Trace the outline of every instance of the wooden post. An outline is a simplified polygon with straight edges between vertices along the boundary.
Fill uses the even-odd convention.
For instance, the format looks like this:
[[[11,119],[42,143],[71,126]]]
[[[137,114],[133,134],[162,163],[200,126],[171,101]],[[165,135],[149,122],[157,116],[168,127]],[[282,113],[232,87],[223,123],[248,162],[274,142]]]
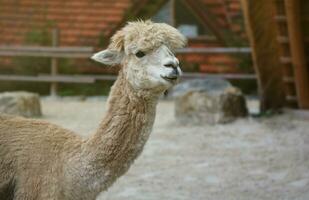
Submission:
[[[260,108],[262,112],[269,110],[277,110],[284,106],[285,103],[284,88],[279,60],[279,47],[276,39],[277,33],[273,13],[274,15],[273,1],[267,0],[241,0],[248,37],[252,48],[252,55],[254,63],[254,68],[257,75],[261,107]]]
[[[57,76],[58,72],[58,58],[52,57],[51,60],[51,76]],[[53,47],[57,47],[59,44],[59,30],[55,28],[55,29],[52,30],[52,45]],[[55,97],[57,96],[58,88],[58,83],[56,82],[52,82],[50,86],[50,94],[51,96]]]
[[[308,67],[306,62],[306,58],[304,50],[304,42],[301,29],[300,12],[301,14],[300,4],[300,0],[285,0],[285,7],[287,19],[289,37],[291,54],[294,73],[297,97],[299,108],[305,109],[309,109],[309,72]]]
[[[220,29],[220,25],[215,21],[217,20],[213,20],[211,15],[201,1],[195,0],[185,0],[187,1],[183,1],[184,5],[192,12],[190,13],[197,17],[197,19],[206,29],[210,29],[211,32],[215,35],[217,40],[223,44],[225,44],[227,43],[225,39],[225,33]]]
[[[170,2],[170,6],[171,18],[171,26],[176,27],[176,19],[175,4],[175,0],[171,0]]]

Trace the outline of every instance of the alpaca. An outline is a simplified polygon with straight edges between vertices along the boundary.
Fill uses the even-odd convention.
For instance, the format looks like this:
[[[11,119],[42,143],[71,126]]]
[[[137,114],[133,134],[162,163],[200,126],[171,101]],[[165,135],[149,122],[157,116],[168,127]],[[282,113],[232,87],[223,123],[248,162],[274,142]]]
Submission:
[[[109,96],[107,113],[100,124],[98,129],[87,139],[83,139],[72,132],[56,125],[39,120],[27,119],[4,115],[0,117],[0,199],[29,200],[94,200],[100,192],[105,190],[113,184],[117,178],[124,174],[132,163],[141,152],[149,136],[154,122],[156,106],[159,96],[176,83],[181,73],[178,60],[173,53],[175,49],[183,47],[186,43],[185,37],[174,28],[164,23],[154,23],[150,21],[130,22],[113,36],[107,49],[97,53],[92,58],[97,61],[109,65],[121,64],[121,68]]]

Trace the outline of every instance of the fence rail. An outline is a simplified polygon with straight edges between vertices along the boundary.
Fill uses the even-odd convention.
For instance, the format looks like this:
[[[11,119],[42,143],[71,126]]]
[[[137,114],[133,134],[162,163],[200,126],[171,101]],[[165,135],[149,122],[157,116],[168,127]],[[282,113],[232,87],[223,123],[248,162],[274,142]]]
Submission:
[[[15,81],[36,82],[49,82],[70,83],[94,83],[95,81],[106,80],[112,80],[110,81],[116,80],[117,76],[115,75],[58,75],[56,76],[46,75],[30,76],[16,75],[0,75],[0,81]],[[232,80],[252,80],[256,79],[256,75],[250,74],[213,74],[193,73],[185,73],[182,75],[182,79],[186,79],[207,78],[222,78]]]
[[[16,75],[0,75],[0,81],[12,81],[39,82],[46,82],[69,83],[93,83],[95,82],[95,78],[88,76],[82,76],[78,75],[74,76],[75,75],[66,76],[68,75],[58,75],[54,76],[48,75],[28,76]]]
[[[117,76],[113,75],[58,75],[58,58],[88,58],[92,56],[94,52],[94,48],[90,47],[58,47],[58,40],[59,32],[54,29],[52,36],[53,46],[49,47],[29,46],[0,46],[0,56],[16,57],[17,56],[40,57],[46,57],[51,58],[51,74],[40,74],[36,76],[16,75],[12,75],[0,74],[0,81],[14,81],[37,82],[46,82],[51,83],[50,92],[51,95],[57,95],[57,91],[58,83],[94,83],[95,81],[106,80],[115,80]],[[214,47],[212,48],[186,48],[176,51],[177,54],[188,54],[192,53],[201,54],[251,54],[251,49],[246,47],[238,48],[228,48]],[[256,79],[256,76],[251,74],[212,74],[190,73],[183,73],[183,79],[204,78],[214,78],[237,79],[241,79],[245,80]]]
[[[0,46],[0,56],[20,56],[45,57],[68,58],[87,58],[91,57],[94,52],[94,48],[90,47],[49,47],[27,46],[29,47],[21,46]],[[237,48],[231,47],[227,48],[213,47],[208,48],[186,48],[180,49],[175,52],[178,54],[186,54],[190,53],[205,54],[251,54],[251,48],[243,47],[245,48]]]
[[[255,74],[227,74],[229,73],[223,74],[212,74],[194,73],[184,73],[183,75],[183,79],[187,79],[204,78],[222,78],[232,80],[236,80],[234,79],[241,80],[255,80],[257,78]]]
[[[209,48],[185,48],[177,50],[176,53],[181,54],[195,53],[202,54],[250,54],[251,52],[251,48],[245,47],[239,48],[231,47],[227,48],[215,47],[211,47]]]
[[[62,58],[88,58],[93,55],[94,49],[91,47],[41,47],[31,46],[27,47],[23,46],[0,46],[0,56],[22,56],[37,57],[41,57]]]

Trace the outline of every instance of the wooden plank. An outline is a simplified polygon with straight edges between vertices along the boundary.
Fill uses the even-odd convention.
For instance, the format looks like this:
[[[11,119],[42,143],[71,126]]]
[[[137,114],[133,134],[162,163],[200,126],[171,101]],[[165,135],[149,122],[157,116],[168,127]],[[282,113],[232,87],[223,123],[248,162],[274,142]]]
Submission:
[[[202,78],[220,78],[232,80],[256,80],[256,78],[257,78],[255,74],[212,74],[194,73],[184,73],[182,76],[183,79],[187,79]]]
[[[0,56],[6,56],[10,57],[15,56],[21,56],[38,57],[48,57],[65,58],[89,58],[94,54],[92,53],[76,53],[68,52],[64,53],[44,52],[22,52],[10,51],[6,51],[4,52],[0,51]]]
[[[301,14],[300,5],[300,0],[285,0],[285,8],[287,17],[289,37],[290,42],[290,46],[292,61],[294,72],[296,89],[299,107],[303,109],[309,109],[309,71],[307,66],[302,33],[301,29],[300,12]]]
[[[289,38],[285,36],[278,36],[277,39],[278,42],[284,44],[288,44],[289,42]]]
[[[11,75],[0,75],[0,81],[24,81],[29,82],[27,81],[34,82],[49,82],[70,83],[94,83],[95,81],[99,81],[106,80],[113,81],[117,79],[117,75],[62,75],[52,76],[45,74],[40,74],[37,76],[33,76]],[[256,75],[252,74],[212,74],[190,73],[184,73],[182,76],[183,79],[204,78],[222,78],[232,80],[254,80],[257,78]]]
[[[169,7],[171,15],[171,19],[170,23],[171,23],[170,25],[174,27],[176,27],[176,15],[175,8],[176,10],[175,5],[175,0],[170,0],[169,4],[170,2],[170,9]]]
[[[287,83],[295,83],[295,81],[294,77],[285,77],[287,76],[283,77],[283,81]]]
[[[87,58],[93,56],[93,48],[83,47],[72,48],[64,47],[16,47],[4,46],[0,46],[0,56],[27,56],[48,57],[71,58],[82,58],[86,57]],[[248,47],[226,47],[228,48],[220,47],[212,47],[208,48],[185,48],[177,50],[176,53],[201,53],[210,54],[215,53],[220,54],[218,53],[225,54],[250,54],[252,50]]]
[[[56,76],[58,73],[58,58],[51,57],[51,76]],[[52,32],[52,46],[55,47],[59,46],[59,34],[60,34],[58,29],[53,29]],[[58,87],[58,83],[56,82],[51,82],[50,89],[50,95],[54,97],[57,96]]]
[[[0,81],[13,81],[32,82],[45,82],[50,83],[50,82],[69,83],[94,83],[95,81],[95,79],[91,77],[75,76],[66,76],[62,75],[54,76],[47,75],[33,76],[11,75],[0,75]]]
[[[212,74],[194,73],[183,73],[182,77],[180,77],[184,79],[203,78],[222,78],[232,80],[254,80],[256,79],[256,75],[254,74]],[[78,77],[89,77],[99,81],[102,80],[110,80],[112,81],[117,79],[117,75],[83,75]]]
[[[0,46],[0,56],[20,56],[41,57],[47,57],[68,58],[88,58],[92,56],[94,51],[92,47],[36,47],[30,46],[26,47],[24,46]]]
[[[292,61],[291,57],[289,57],[281,56],[279,59],[282,64],[291,64],[292,62]]]
[[[52,76],[48,75],[43,75],[41,74],[37,77],[41,80],[48,80],[60,83],[93,83],[95,82],[95,78],[90,76],[76,75],[54,75]]]
[[[297,97],[295,96],[287,95],[286,98],[287,101],[292,102],[297,102]]]
[[[176,53],[181,54],[195,53],[198,54],[251,54],[251,48],[247,47],[239,47],[241,48],[235,47],[226,47],[228,48],[220,47],[214,47],[210,48],[183,48],[176,51]]]
[[[286,22],[287,18],[285,15],[276,15],[275,18],[276,21],[279,22]]]
[[[216,37],[211,35],[199,35],[201,36],[188,37],[186,38],[190,41],[196,41],[200,42],[198,41],[204,42],[202,41],[213,42],[218,42]]]
[[[277,34],[275,20],[270,20],[274,18],[273,14],[274,12],[273,2],[268,0],[260,0],[256,1],[248,0],[241,0],[247,33],[252,49],[253,63],[254,61],[254,68],[258,78],[259,94],[261,103],[260,106],[261,111],[281,109],[285,105],[284,85],[282,79],[282,69],[280,68],[279,53],[279,45],[276,41]]]
[[[100,80],[98,81],[102,80],[106,80],[113,81],[117,79],[117,75],[85,75],[85,76],[93,78],[96,80]]]
[[[93,51],[93,47],[77,47],[79,46],[73,47],[57,47],[39,46],[16,46],[0,45],[0,51],[11,51],[9,50],[18,51],[30,51],[35,52],[39,51],[46,52],[57,52],[61,53],[70,52],[84,52],[88,53]]]

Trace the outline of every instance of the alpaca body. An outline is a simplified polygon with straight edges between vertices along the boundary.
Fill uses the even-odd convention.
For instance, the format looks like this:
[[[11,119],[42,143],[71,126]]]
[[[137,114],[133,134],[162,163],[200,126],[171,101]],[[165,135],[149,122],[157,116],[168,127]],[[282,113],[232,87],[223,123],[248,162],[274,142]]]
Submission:
[[[0,186],[0,191],[10,184],[15,187],[15,199],[56,199],[63,200],[70,199],[74,200],[83,199],[94,199],[102,191],[106,189],[121,175],[126,172],[133,161],[140,153],[151,131],[155,116],[155,108],[157,101],[157,97],[153,96],[146,99],[144,94],[143,99],[128,86],[120,76],[112,90],[111,95],[108,101],[111,115],[107,115],[102,122],[96,133],[86,140],[84,140],[72,132],[55,125],[43,121],[18,118],[6,116],[0,117],[0,183],[7,183]],[[115,127],[121,127],[119,131],[115,132]],[[115,107],[120,102],[123,107]],[[14,141],[14,143],[6,143],[3,141]],[[116,89],[121,87],[121,91]]]
[[[15,192],[13,195],[15,199],[50,199],[50,197],[54,197],[61,198],[63,172],[62,167],[65,162],[64,154],[73,150],[74,147],[69,144],[81,145],[81,139],[72,134],[68,134],[68,130],[66,130],[54,125],[40,121],[34,120],[29,120],[21,118],[12,118],[5,116],[0,118],[0,183],[4,183],[7,185],[1,185],[0,190],[8,186],[12,187]],[[14,143],[7,143],[4,141],[14,141]],[[60,194],[52,194],[57,190]],[[14,125],[19,123],[19,128]]]
[[[121,69],[117,79],[112,88],[108,101],[107,113],[100,124],[99,128],[87,139],[83,139],[72,132],[58,126],[43,121],[26,119],[8,116],[0,116],[0,200],[90,200],[94,200],[99,193],[105,190],[114,183],[116,179],[127,171],[132,163],[141,152],[154,124],[156,104],[160,95],[176,83],[181,72],[178,61],[172,51],[185,45],[186,39],[174,28],[166,24],[139,21],[129,23],[112,37],[110,45],[106,50],[96,53],[92,58],[97,61],[108,65],[121,64]]]

